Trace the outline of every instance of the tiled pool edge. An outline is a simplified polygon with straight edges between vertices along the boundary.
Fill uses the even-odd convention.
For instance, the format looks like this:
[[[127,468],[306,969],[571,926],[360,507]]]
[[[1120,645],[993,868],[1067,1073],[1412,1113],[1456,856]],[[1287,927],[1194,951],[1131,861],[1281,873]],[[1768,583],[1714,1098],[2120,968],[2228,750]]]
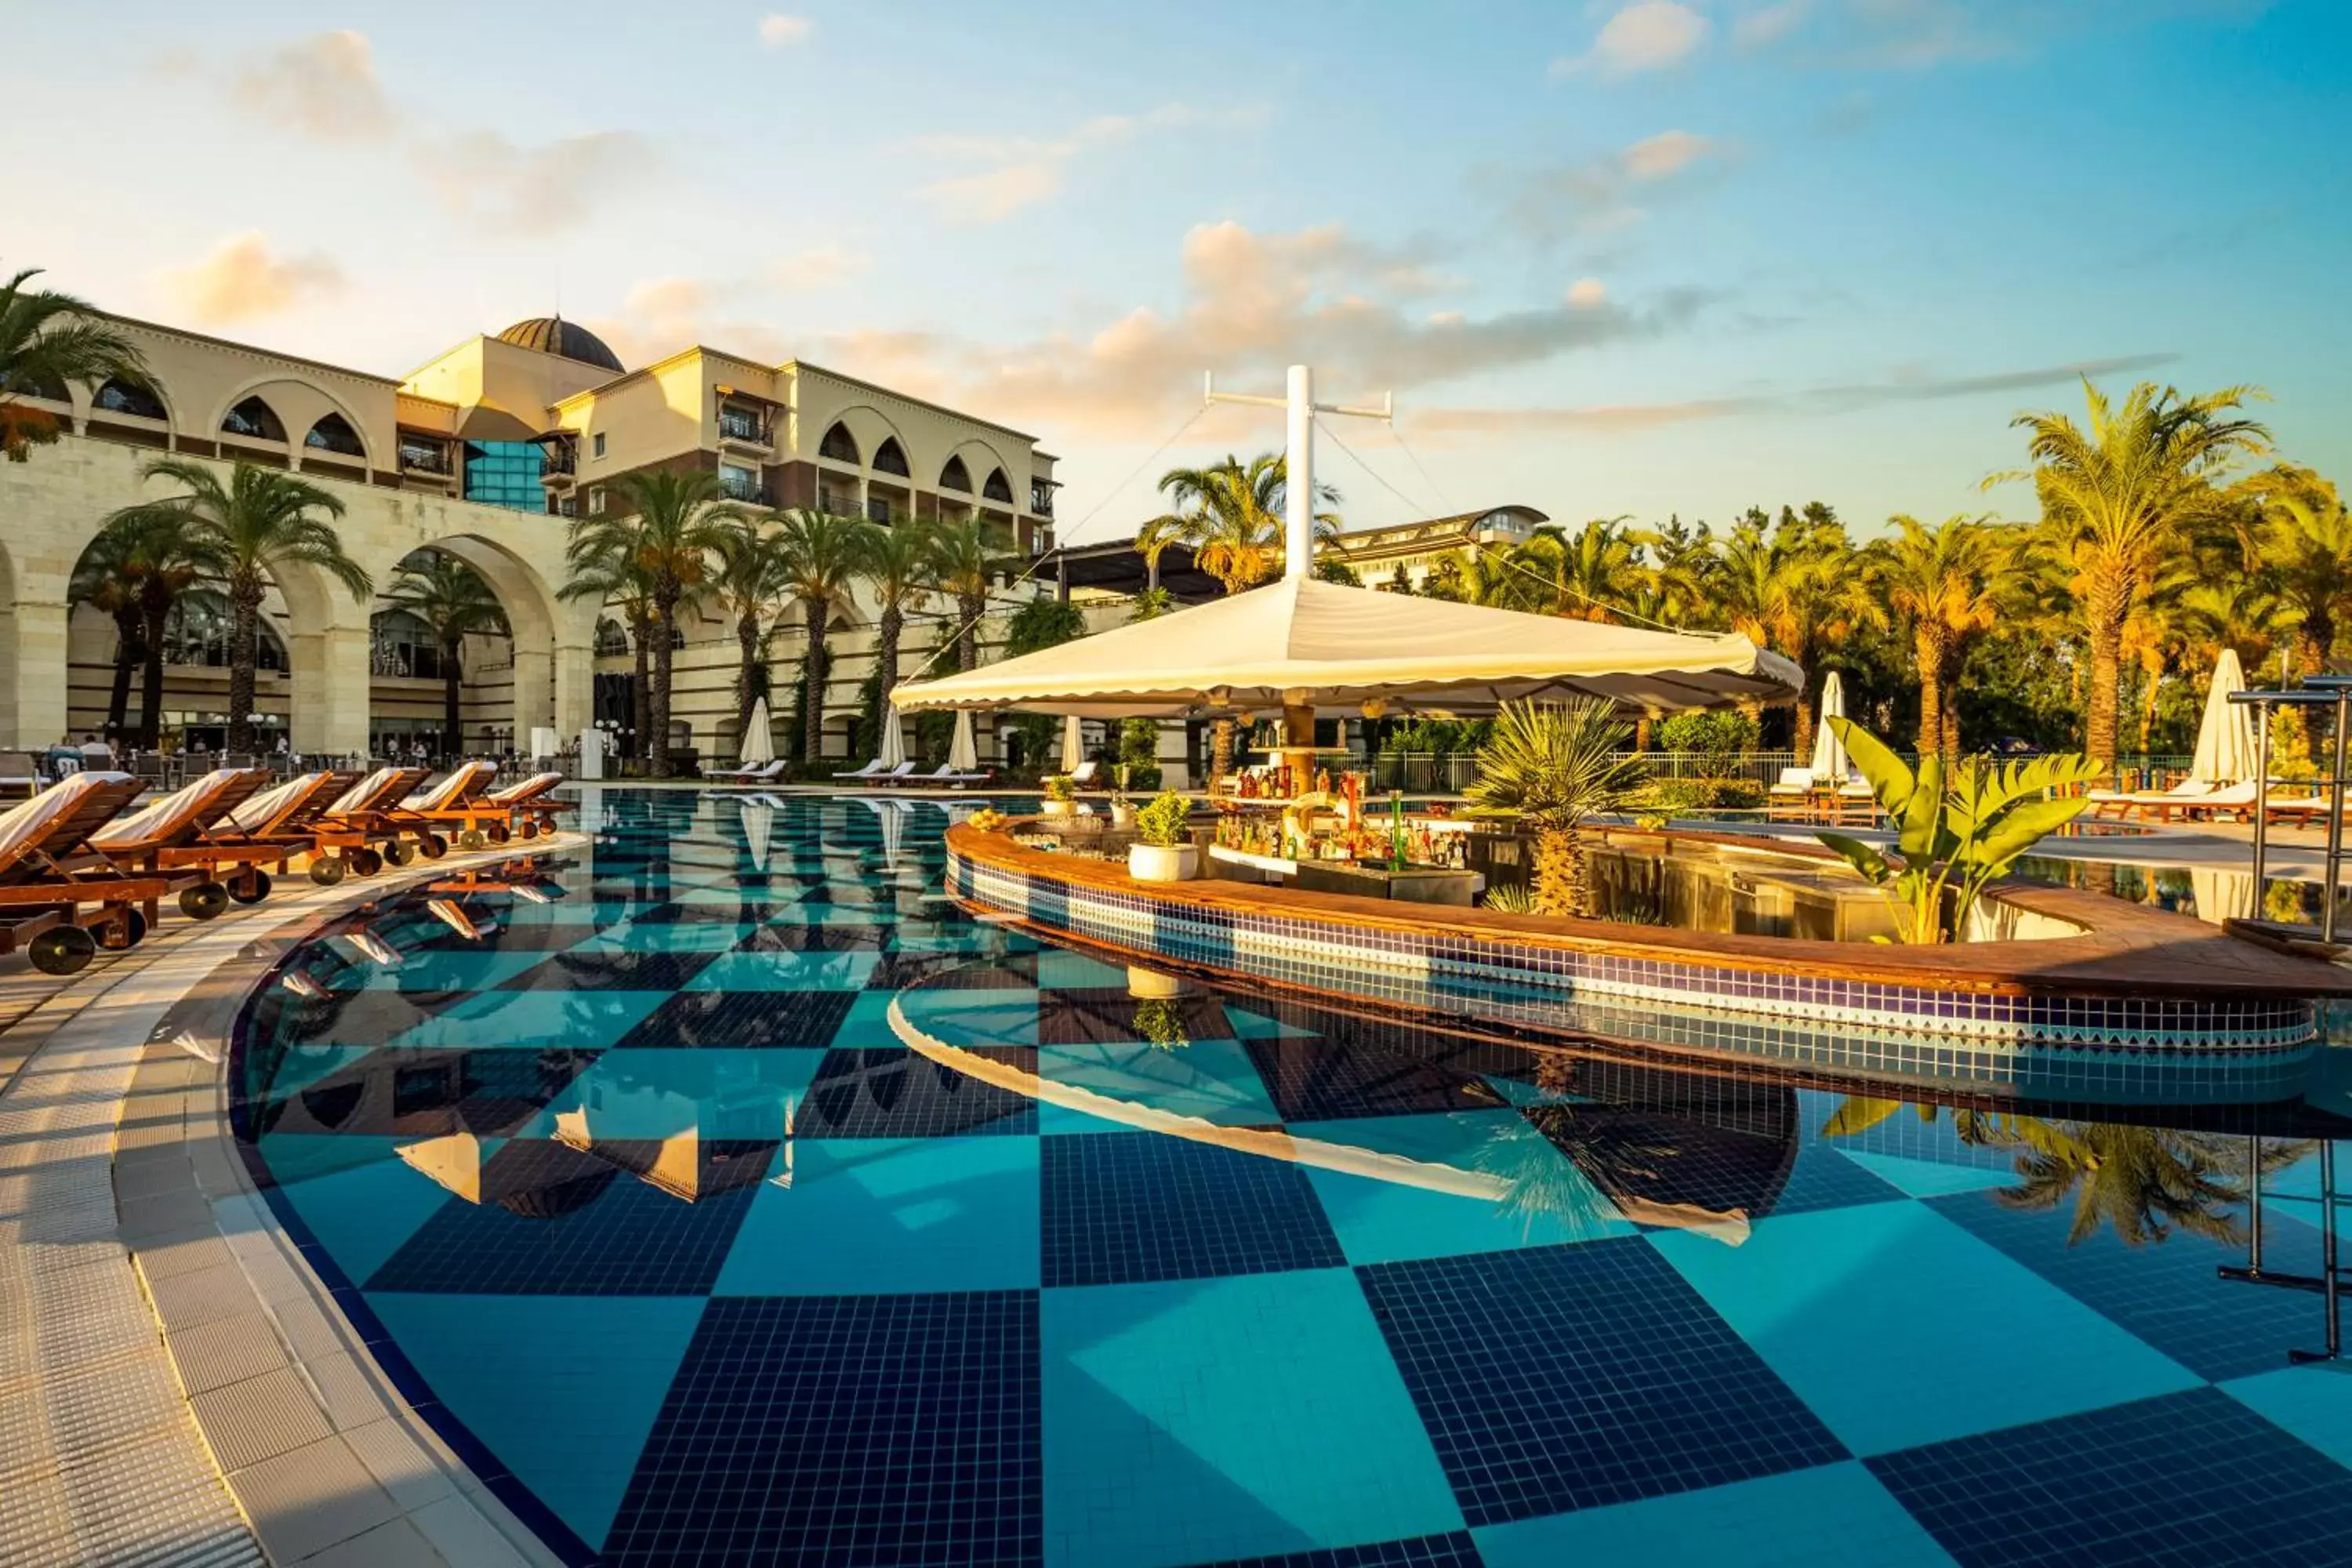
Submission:
[[[1258,910],[1169,894],[1074,863],[1066,877],[1046,855],[961,826],[948,833],[947,890],[974,906],[1097,945],[1223,974],[1492,1025],[1550,1027],[1633,1045],[1780,1062],[2046,1098],[2155,1103],[2188,1097],[2252,1104],[2297,1094],[2321,1037],[2314,1000],[2276,994],[2209,999],[2129,995],[2063,995],[1769,971],[1751,958],[1624,956],[1511,940],[1496,933],[1385,928],[1297,898]]]
[[[133,965],[118,963],[93,992],[61,991],[75,1014],[43,1040],[10,1089],[52,1069],[111,1079],[73,1088],[82,1142],[105,1141],[41,1190],[37,1175],[18,1183],[25,1250],[51,1240],[76,1247],[71,1295],[35,1300],[27,1342],[72,1341],[87,1318],[121,1336],[118,1350],[89,1370],[92,1406],[76,1436],[100,1445],[128,1403],[143,1401],[152,1419],[176,1401],[185,1437],[108,1452],[107,1510],[130,1518],[156,1507],[192,1529],[205,1526],[205,1495],[219,1499],[207,1538],[173,1541],[173,1561],[335,1564],[394,1562],[519,1564],[557,1561],[410,1409],[253,1187],[228,1137],[226,1027],[262,968],[268,942],[419,879],[540,850],[538,842],[462,856],[331,890],[308,888],[207,926],[168,928]],[[46,1516],[0,1521],[0,1555],[60,1550],[98,1562],[74,1528],[89,1509],[65,1509],[61,1485]],[[48,1436],[76,1414],[43,1407],[37,1414]],[[221,1042],[217,1060],[207,1060],[175,1041]],[[47,1524],[66,1531],[23,1542],[11,1536]],[[577,840],[567,834],[542,846],[558,850]]]

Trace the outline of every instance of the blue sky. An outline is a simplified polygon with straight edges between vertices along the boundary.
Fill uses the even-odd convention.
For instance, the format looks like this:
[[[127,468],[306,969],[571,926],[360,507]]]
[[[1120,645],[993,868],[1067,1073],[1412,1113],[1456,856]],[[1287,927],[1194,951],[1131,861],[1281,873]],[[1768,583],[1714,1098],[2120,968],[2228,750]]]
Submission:
[[[1727,517],[1747,504],[1826,499],[1863,528],[1890,513],[2031,507],[2021,488],[1979,494],[1979,479],[2019,461],[2011,414],[2080,403],[2069,366],[2109,383],[2262,384],[2284,454],[2342,475],[2352,442],[2352,316],[2340,297],[2351,237],[2352,8],[2336,0],[1609,0],[1598,4],[1060,5],[783,3],[792,7],[276,6],[4,7],[18,138],[0,254],[110,308],[394,374],[467,334],[561,306],[636,363],[694,341],[772,359],[800,355],[1030,429],[1064,458],[1062,520],[1090,539],[1132,530],[1167,464],[1278,444],[1279,416],[1221,408],[1194,419],[1201,373],[1270,392],[1291,359],[1311,360],[1327,397],[1397,396],[1398,430],[1347,423],[1320,449],[1351,525],[1517,500],[1558,516]]]

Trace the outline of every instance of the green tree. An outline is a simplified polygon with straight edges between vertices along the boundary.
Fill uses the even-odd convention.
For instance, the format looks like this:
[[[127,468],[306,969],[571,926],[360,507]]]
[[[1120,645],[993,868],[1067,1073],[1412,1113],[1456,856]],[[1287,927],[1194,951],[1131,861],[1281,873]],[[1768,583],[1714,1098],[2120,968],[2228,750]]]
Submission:
[[[12,462],[26,462],[32,447],[55,443],[61,432],[56,415],[25,401],[31,396],[62,402],[68,384],[95,385],[117,377],[133,384],[147,385],[147,370],[137,346],[92,306],[70,295],[29,287],[41,269],[28,268],[0,283],[0,453]]]
[[[1472,816],[1520,821],[1534,830],[1533,904],[1537,914],[1590,916],[1592,910],[1580,829],[1585,818],[1618,808],[1637,780],[1633,765],[1620,753],[1632,731],[1604,700],[1580,698],[1559,705],[1516,700],[1500,706],[1489,739],[1478,752],[1478,773],[1466,792]]]
[[[768,656],[788,592],[782,579],[782,554],[772,518],[749,513],[722,525],[710,582],[710,595],[733,623],[740,655],[734,694],[739,763],[749,737],[752,710],[760,698],[769,695]]]
[[[867,573],[876,537],[885,530],[868,520],[795,508],[783,513],[777,535],[779,583],[801,608],[805,641],[803,673],[803,755],[812,763],[822,757],[824,703],[830,663],[827,627],[836,605],[846,599],[856,583]]]
[[[464,755],[460,712],[463,644],[467,636],[510,635],[507,618],[491,588],[474,567],[454,554],[427,549],[404,560],[384,595],[389,604],[423,622],[439,650],[443,684],[443,744],[452,758]]]
[[[877,531],[865,563],[864,578],[874,593],[877,606],[876,662],[877,695],[867,707],[877,739],[879,724],[899,679],[900,652],[908,612],[919,606],[939,585],[939,556],[933,524],[903,518]]]
[[[608,488],[616,507],[603,516],[574,518],[568,532],[567,563],[572,577],[612,585],[642,579],[642,615],[652,646],[643,745],[651,777],[668,778],[672,677],[679,606],[706,590],[715,552],[721,547],[728,528],[747,515],[741,507],[720,501],[719,476],[709,471],[645,469],[619,477]]]
[[[1549,524],[1538,529],[1509,558],[1530,578],[1538,581],[1537,602],[1528,607],[1560,616],[1600,622],[1617,621],[1621,611],[1643,585],[1639,543],[1626,526],[1626,517],[1590,520],[1573,536]]]
[[[958,621],[955,637],[959,669],[965,672],[978,667],[980,625],[986,613],[992,579],[1019,568],[1017,560],[1003,552],[995,537],[977,520],[969,519],[939,526],[932,536],[933,574],[939,589],[954,598]]]
[[[650,578],[643,563],[635,553],[616,552],[591,561],[573,561],[559,598],[585,600],[616,608],[627,631],[632,652],[631,722],[637,743],[635,754],[641,757],[650,738],[651,660],[653,628],[650,606]]]
[[[373,591],[371,576],[345,552],[332,523],[344,513],[343,502],[324,489],[293,475],[247,462],[236,462],[226,485],[214,468],[199,461],[174,458],[152,461],[143,471],[146,478],[170,479],[187,492],[160,502],[143,502],[112,514],[131,528],[184,529],[221,577],[231,610],[228,751],[251,752],[258,617],[268,588],[277,576],[294,567],[315,567],[339,581],[354,598],[365,604]]]
[[[2238,458],[2268,450],[2269,434],[2263,425],[2236,414],[2258,391],[2241,385],[2195,396],[2142,383],[2116,405],[2085,379],[2086,422],[2079,425],[2063,412],[2021,413],[2011,424],[2027,431],[2031,469],[1990,477],[1987,484],[2030,477],[2040,499],[2044,527],[2071,570],[2071,590],[2081,617],[2089,664],[2085,746],[2094,762],[2111,765],[2118,745],[2118,701],[2126,623],[2155,586],[2163,564],[2192,528],[2227,521],[2231,504],[2214,483]]]
[[[1017,657],[1076,640],[1087,635],[1085,615],[1076,605],[1053,598],[1038,598],[1021,606],[1007,622],[1006,657]],[[1022,754],[1025,760],[1041,761],[1051,748],[1060,721],[1048,715],[1019,712],[1006,721],[1022,742]],[[1064,768],[1075,766],[1077,759],[1065,759]]]
[[[1840,641],[1874,612],[1859,585],[1843,529],[1818,502],[1802,516],[1785,510],[1779,524],[1772,524],[1755,508],[1733,529],[1716,583],[1732,629],[1781,653],[1811,670],[1816,648]],[[1816,700],[1810,681],[1795,706],[1794,750],[1801,758],[1811,750]]]
[[[139,542],[134,530],[110,525],[100,529],[78,560],[68,586],[69,605],[88,605],[112,619],[118,636],[105,725],[109,735],[124,735],[133,671],[144,662],[143,625],[141,608]]]
[[[1721,625],[1716,584],[1723,564],[1711,530],[1704,521],[1685,525],[1675,516],[1660,528],[1635,531],[1631,537],[1642,549],[1664,608],[1658,618],[1681,628],[1696,629]]]
[[[1875,543],[1866,554],[1867,581],[1911,635],[1920,704],[1916,745],[1920,755],[1942,754],[1948,763],[1957,760],[1960,747],[1959,714],[1954,697],[1971,642],[1995,626],[2020,543],[2014,533],[1982,518],[1956,515],[1931,526],[1906,514],[1893,518],[1897,533]]]

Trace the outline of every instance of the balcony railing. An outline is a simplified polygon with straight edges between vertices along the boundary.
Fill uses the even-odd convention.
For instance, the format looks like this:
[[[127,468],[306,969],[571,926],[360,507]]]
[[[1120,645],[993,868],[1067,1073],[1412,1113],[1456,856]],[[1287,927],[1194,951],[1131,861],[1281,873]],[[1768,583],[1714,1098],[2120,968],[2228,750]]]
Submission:
[[[765,447],[772,444],[769,423],[752,411],[724,406],[719,413],[718,434],[720,439]]]
[[[447,447],[404,445],[399,450],[399,464],[403,472],[419,474],[446,479],[453,475],[453,462]]]
[[[571,483],[577,470],[577,447],[571,442],[548,443],[544,447],[541,473],[541,482]]]

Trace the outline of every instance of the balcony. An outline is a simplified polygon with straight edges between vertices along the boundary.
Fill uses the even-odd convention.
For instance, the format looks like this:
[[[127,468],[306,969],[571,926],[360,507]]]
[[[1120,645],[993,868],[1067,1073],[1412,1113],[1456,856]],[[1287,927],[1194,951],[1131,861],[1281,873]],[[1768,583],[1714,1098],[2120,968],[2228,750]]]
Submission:
[[[551,491],[568,491],[575,487],[578,453],[577,441],[570,439],[551,439],[541,443],[542,459],[540,478],[542,486]]]
[[[1050,519],[1054,513],[1054,490],[1059,487],[1052,481],[1032,480],[1030,512],[1036,516]]]
[[[446,481],[454,477],[454,465],[447,443],[403,438],[397,455],[402,475]]]
[[[774,456],[771,424],[759,412],[733,405],[722,405],[719,414],[717,428],[718,442],[722,449],[737,450],[765,457]]]

